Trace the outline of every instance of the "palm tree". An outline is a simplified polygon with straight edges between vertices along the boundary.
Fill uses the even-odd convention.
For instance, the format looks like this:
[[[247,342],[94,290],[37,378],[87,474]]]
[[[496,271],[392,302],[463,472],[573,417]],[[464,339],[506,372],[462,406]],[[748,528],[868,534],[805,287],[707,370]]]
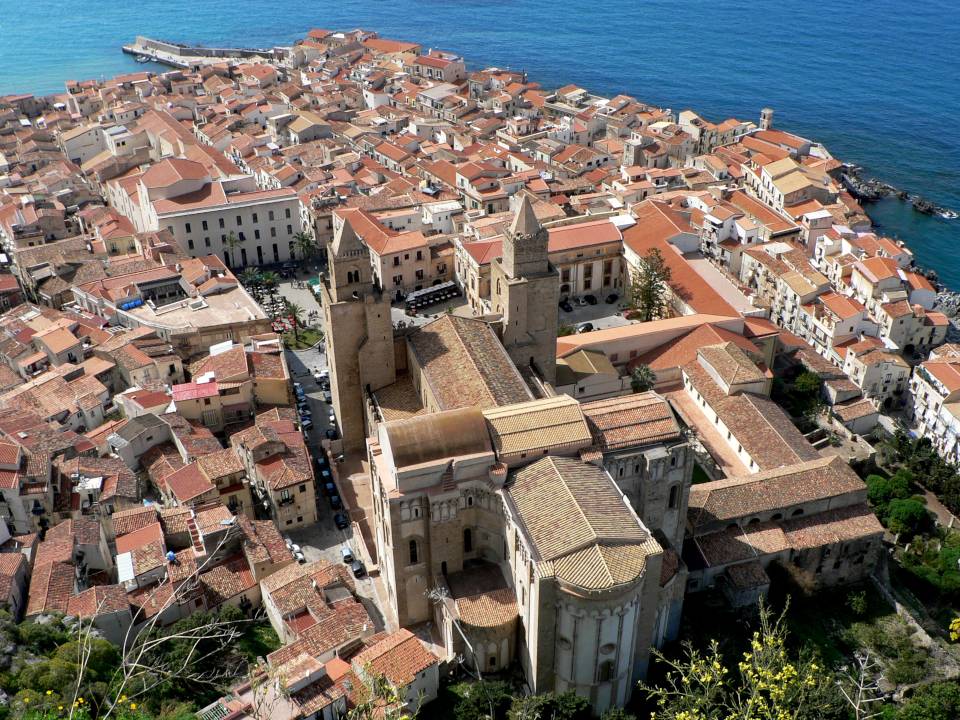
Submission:
[[[235,267],[234,249],[240,245],[240,241],[233,231],[231,230],[225,239],[225,243],[229,250],[230,263],[231,267]]]
[[[631,388],[634,393],[638,393],[647,391],[653,388],[656,382],[656,374],[648,365],[640,364],[633,369],[630,376],[630,382]]]
[[[301,231],[294,235],[295,248],[299,256],[302,261],[307,261],[315,254],[317,247],[314,237],[309,231]]]
[[[244,270],[240,275],[240,281],[251,293],[259,302],[260,296],[260,287],[262,280],[260,273],[256,268],[251,267]]]
[[[272,297],[275,295],[277,287],[279,283],[279,277],[275,272],[270,271],[263,273],[260,277],[260,282],[268,294]]]
[[[287,301],[287,313],[293,322],[293,326],[295,337],[295,342],[299,344],[299,329],[302,324],[305,311],[303,307],[293,302]]]

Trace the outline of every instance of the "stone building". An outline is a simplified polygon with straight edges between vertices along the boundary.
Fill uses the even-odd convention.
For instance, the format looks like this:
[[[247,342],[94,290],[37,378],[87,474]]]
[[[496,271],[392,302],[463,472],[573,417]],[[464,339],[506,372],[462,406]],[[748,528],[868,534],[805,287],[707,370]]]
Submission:
[[[511,225],[504,234],[501,257],[491,264],[491,304],[494,313],[502,315],[502,341],[518,369],[531,368],[548,382],[554,383],[556,374],[556,345],[558,318],[556,310],[559,298],[558,270],[548,260],[548,233],[536,218],[529,196],[525,195]]]
[[[340,425],[345,451],[363,449],[366,433],[364,413],[364,394],[389,385],[397,379],[389,299],[373,281],[369,250],[354,231],[349,221],[344,218],[328,248],[329,270],[320,285],[333,407]]]
[[[433,620],[439,630],[448,657],[457,654],[484,671],[495,671],[519,659],[532,692],[576,690],[598,710],[625,704],[635,683],[645,673],[649,649],[675,636],[681,610],[685,575],[678,557],[692,466],[667,403],[651,394],[637,397],[635,413],[650,415],[650,424],[616,442],[620,430],[611,426],[597,407],[592,422],[573,398],[558,396],[486,408],[471,406],[382,422],[369,442],[376,552],[393,619],[403,627]],[[642,469],[630,475],[630,493],[654,518],[663,504],[669,527],[648,527],[602,464],[609,454],[612,463],[643,455]]]

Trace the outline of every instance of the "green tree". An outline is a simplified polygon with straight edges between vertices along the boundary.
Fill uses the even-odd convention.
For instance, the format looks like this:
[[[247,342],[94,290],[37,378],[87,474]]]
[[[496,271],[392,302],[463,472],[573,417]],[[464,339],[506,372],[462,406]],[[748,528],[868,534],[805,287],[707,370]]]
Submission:
[[[295,338],[295,342],[299,344],[299,330],[302,325],[305,314],[305,311],[303,307],[293,302],[287,301],[287,315],[292,319]]]
[[[960,717],[960,683],[954,680],[933,683],[919,687],[912,696],[902,707],[896,716],[897,720],[955,720]]]
[[[237,247],[241,244],[239,239],[232,229],[226,237],[225,242],[226,247],[228,248],[231,268],[236,266],[234,252]]]
[[[613,708],[601,714],[601,720],[637,720],[636,716],[622,708]]]
[[[239,277],[240,281],[254,297],[258,301],[260,300],[261,292],[262,277],[260,273],[256,268],[251,267],[243,270]]]
[[[821,389],[823,382],[819,374],[811,371],[805,371],[798,376],[794,382],[794,390],[798,393],[804,395],[818,395]]]
[[[630,385],[633,392],[636,393],[644,392],[652,389],[656,382],[656,373],[647,365],[643,364],[639,364],[631,371],[630,380]]]
[[[501,681],[482,680],[468,685],[465,693],[458,701],[454,709],[455,720],[506,720],[512,701],[512,689],[508,683]]]
[[[300,259],[305,262],[314,256],[317,250],[317,245],[312,233],[306,231],[302,231],[294,234],[295,249]]]
[[[261,274],[260,282],[263,288],[271,298],[275,295],[280,279],[276,272],[269,271]]]
[[[642,258],[639,269],[634,271],[630,288],[629,302],[632,307],[639,312],[641,321],[647,322],[662,317],[666,310],[671,271],[659,249],[653,248]]]
[[[868,499],[880,516],[886,516],[890,502],[897,499],[904,499],[910,497],[910,488],[906,473],[899,472],[889,478],[874,474],[868,475],[865,479],[868,491]]]
[[[908,499],[894,499],[889,503],[886,518],[889,529],[893,532],[911,537],[919,533],[929,524],[929,514],[925,506],[917,500],[910,498]]]
[[[593,714],[589,701],[572,691],[559,694],[548,693],[540,695],[518,696],[514,698],[508,715],[509,720],[592,720]]]

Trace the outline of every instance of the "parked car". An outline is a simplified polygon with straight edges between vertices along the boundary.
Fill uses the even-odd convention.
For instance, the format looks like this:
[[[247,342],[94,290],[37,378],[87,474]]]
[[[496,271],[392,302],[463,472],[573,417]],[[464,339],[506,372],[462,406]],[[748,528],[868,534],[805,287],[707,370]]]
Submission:
[[[577,326],[576,333],[579,334],[589,332],[594,330],[593,324],[589,322],[585,322]]]
[[[336,423],[336,415],[333,409],[331,408],[329,412],[328,419],[330,424],[333,425]]]
[[[361,578],[366,575],[366,571],[364,565],[360,561],[356,560],[351,564],[351,569],[353,573],[356,578]]]
[[[616,293],[611,293],[606,297],[605,302],[608,304],[615,304],[618,300],[620,296]]]
[[[334,517],[334,521],[337,528],[342,530],[348,528],[350,524],[348,519],[346,515],[342,513],[337,513]]]
[[[325,437],[329,440],[337,440],[339,437],[339,433],[336,427],[330,427],[325,432]]]
[[[336,495],[336,488],[334,483],[330,482],[326,482],[324,485],[324,491],[326,495],[331,496]]]
[[[572,312],[573,308],[568,299],[564,299],[559,302],[559,308],[565,312]]]
[[[354,561],[354,557],[351,550],[348,546],[345,545],[340,548],[340,552],[342,560],[345,564],[352,564]]]
[[[574,304],[578,306],[584,306],[588,305],[588,303],[584,298],[580,297],[574,299]]]
[[[329,404],[332,400],[332,395],[330,391],[326,389],[325,388],[322,395],[324,402]]]
[[[304,554],[301,552],[295,552],[294,555],[295,560],[299,563],[302,564],[306,563],[306,559]]]
[[[330,504],[333,510],[340,510],[343,506],[342,501],[339,495],[334,494],[330,496]]]
[[[311,430],[313,426],[312,420],[309,418],[305,418],[307,419],[302,419],[300,424],[302,429],[306,431]]]
[[[592,305],[596,305],[598,301],[596,297],[592,294],[588,294],[583,297],[587,304]]]
[[[316,382],[321,383],[328,377],[328,371],[324,370],[314,369],[313,374],[312,372],[314,378]]]

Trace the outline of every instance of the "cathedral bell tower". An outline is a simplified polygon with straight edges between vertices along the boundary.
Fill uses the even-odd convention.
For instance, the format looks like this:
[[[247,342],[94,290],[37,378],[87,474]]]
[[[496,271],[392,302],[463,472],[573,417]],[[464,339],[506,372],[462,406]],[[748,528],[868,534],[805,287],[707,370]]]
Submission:
[[[502,343],[521,373],[531,367],[544,381],[555,383],[559,287],[559,274],[549,261],[548,254],[549,233],[537,220],[529,195],[524,194],[511,224],[504,236],[502,244],[502,255],[491,264],[491,296],[493,312],[502,315]]]
[[[353,229],[347,216],[336,228],[333,239],[328,246],[329,270],[320,287],[332,400],[345,451],[362,451],[367,436],[365,403],[367,390],[373,391],[395,382],[396,376],[390,301],[374,282],[369,250]]]

